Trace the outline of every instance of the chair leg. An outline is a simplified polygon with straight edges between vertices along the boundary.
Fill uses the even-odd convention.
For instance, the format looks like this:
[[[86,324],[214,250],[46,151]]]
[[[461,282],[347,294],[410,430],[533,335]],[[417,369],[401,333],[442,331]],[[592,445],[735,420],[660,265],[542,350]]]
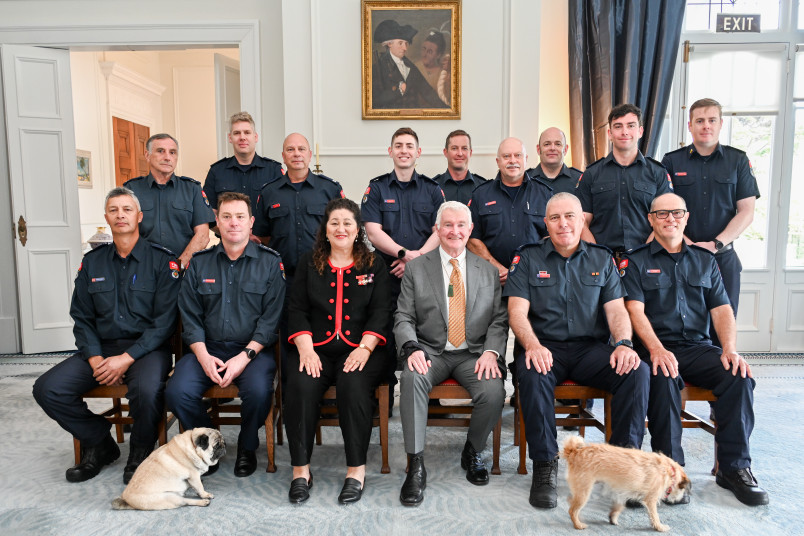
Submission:
[[[267,451],[268,461],[266,472],[271,473],[276,472],[277,468],[275,462],[274,429],[274,416],[277,409],[272,405],[265,422],[266,447]]]
[[[390,468],[388,458],[388,410],[389,388],[387,384],[378,387],[379,419],[381,453],[382,457],[381,473],[384,474],[390,473]]]
[[[81,460],[81,445],[80,441],[76,438],[74,436],[73,440],[74,444],[74,449],[75,465],[79,464]]]
[[[158,444],[161,446],[167,443],[167,414],[164,410],[163,414],[158,426]]]
[[[607,394],[607,395],[604,399],[605,428],[605,439],[607,443],[610,442],[612,433],[611,405],[611,394]]]
[[[514,440],[513,442],[514,446],[519,446],[520,442],[519,433],[519,412],[520,410],[518,402],[518,387],[516,384],[514,387],[514,393],[512,397],[514,400]]]
[[[318,446],[322,445],[322,433],[321,426],[319,423],[316,429],[316,445]]]
[[[516,397],[516,406],[518,410],[518,426],[519,434],[518,432],[519,440],[519,459],[518,474],[528,474],[526,463],[526,440],[525,427],[523,413],[521,410],[519,394],[517,390]]]
[[[585,412],[588,410],[586,410],[586,406],[587,404],[586,399],[580,399],[579,401],[580,411],[579,416],[583,417]],[[585,428],[587,428],[583,425],[579,425],[579,434],[581,438],[585,438]]]
[[[118,419],[122,417],[121,399],[115,397],[113,400],[114,416]],[[124,438],[123,425],[118,422],[115,426],[116,431],[117,443],[124,443]]]
[[[502,417],[500,417],[494,429],[493,434],[493,462],[491,474],[495,475],[500,475],[501,471],[499,463],[501,438]]]

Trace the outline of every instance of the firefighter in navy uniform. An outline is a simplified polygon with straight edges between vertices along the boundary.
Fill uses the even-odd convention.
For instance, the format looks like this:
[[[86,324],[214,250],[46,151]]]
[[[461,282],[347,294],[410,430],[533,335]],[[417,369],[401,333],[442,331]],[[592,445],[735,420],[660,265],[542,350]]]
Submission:
[[[471,138],[468,133],[462,130],[456,130],[447,135],[443,153],[447,159],[448,164],[447,171],[433,178],[441,187],[446,201],[457,201],[468,206],[473,190],[488,181],[485,178],[469,171],[469,163],[472,153]]]
[[[582,172],[572,167],[568,167],[563,161],[569,147],[565,135],[559,128],[551,127],[541,133],[537,150],[540,160],[539,164],[534,168],[527,169],[527,174],[532,178],[537,178],[552,188],[554,194],[561,192],[575,193],[575,189]]]

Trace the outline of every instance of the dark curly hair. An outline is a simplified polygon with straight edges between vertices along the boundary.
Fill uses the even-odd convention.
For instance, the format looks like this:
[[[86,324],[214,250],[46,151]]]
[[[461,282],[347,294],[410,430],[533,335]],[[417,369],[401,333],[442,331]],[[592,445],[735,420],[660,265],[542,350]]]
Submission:
[[[332,212],[336,210],[343,209],[350,211],[354,218],[358,229],[358,233],[353,248],[353,258],[355,269],[360,270],[371,265],[374,261],[374,253],[368,248],[366,235],[359,206],[352,200],[345,198],[334,198],[326,205],[324,215],[316,235],[312,258],[314,266],[321,276],[326,268],[331,250],[330,244],[327,239],[327,224]]]

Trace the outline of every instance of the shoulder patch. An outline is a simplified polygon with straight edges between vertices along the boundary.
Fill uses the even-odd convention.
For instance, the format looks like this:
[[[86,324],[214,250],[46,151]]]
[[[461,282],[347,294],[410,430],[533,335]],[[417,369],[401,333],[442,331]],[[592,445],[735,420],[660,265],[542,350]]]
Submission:
[[[210,204],[207,196],[204,190],[202,188],[201,193],[202,197],[204,201],[207,206],[210,206]]]
[[[514,254],[516,255],[513,257],[511,265],[509,269],[509,273],[512,274],[514,273],[521,258],[522,257],[518,254]]]
[[[371,190],[371,186],[369,185],[365,191],[362,199],[362,203],[364,204],[367,202],[368,198],[368,196]]]

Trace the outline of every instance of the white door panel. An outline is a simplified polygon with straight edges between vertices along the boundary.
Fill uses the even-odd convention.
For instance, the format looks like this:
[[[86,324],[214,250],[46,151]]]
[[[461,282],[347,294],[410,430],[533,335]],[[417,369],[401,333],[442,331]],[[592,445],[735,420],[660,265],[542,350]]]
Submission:
[[[215,53],[214,58],[215,88],[216,116],[216,122],[218,126],[217,139],[218,158],[234,156],[233,147],[228,141],[229,119],[232,115],[242,110],[240,102],[240,62],[227,56]]]
[[[18,228],[15,244],[22,347],[24,353],[35,353],[75,348],[69,309],[74,277],[81,260],[79,215],[76,176],[75,146],[68,51],[21,46],[3,45],[1,49],[5,113],[7,122],[9,170],[12,198],[12,217]],[[18,225],[24,220],[27,231],[27,242],[22,243]]]

